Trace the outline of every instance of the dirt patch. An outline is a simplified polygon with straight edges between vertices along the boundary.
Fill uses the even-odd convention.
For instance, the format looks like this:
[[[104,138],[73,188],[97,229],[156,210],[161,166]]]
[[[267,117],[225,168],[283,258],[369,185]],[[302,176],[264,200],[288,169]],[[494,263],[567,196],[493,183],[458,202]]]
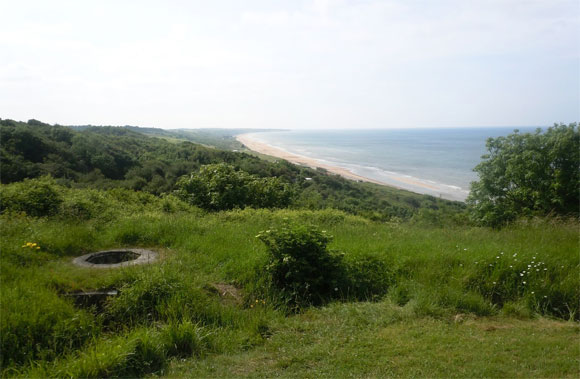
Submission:
[[[212,283],[205,286],[205,289],[212,293],[216,294],[221,298],[224,303],[228,303],[237,305],[241,305],[243,301],[243,296],[240,289],[230,284],[220,283]]]

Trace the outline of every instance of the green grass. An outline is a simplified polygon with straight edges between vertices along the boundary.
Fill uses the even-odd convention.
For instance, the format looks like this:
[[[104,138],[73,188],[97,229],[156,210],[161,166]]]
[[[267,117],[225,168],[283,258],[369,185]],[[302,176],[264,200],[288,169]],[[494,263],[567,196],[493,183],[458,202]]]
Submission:
[[[577,377],[580,354],[579,329],[576,323],[542,319],[521,321],[502,317],[480,318],[468,316],[457,322],[450,318],[437,319],[421,317],[414,312],[411,305],[400,308],[388,302],[375,303],[336,304],[320,309],[314,309],[285,320],[275,326],[272,337],[263,345],[249,351],[230,354],[211,355],[203,359],[183,362],[174,361],[167,372],[168,376],[201,377],[390,377]]]
[[[1,334],[3,376],[65,376],[82,377],[162,375],[207,377],[212,376],[371,376],[514,376],[555,377],[578,376],[578,307],[579,301],[578,222],[571,221],[538,220],[518,223],[501,230],[463,226],[441,228],[414,223],[381,223],[337,211],[247,210],[207,214],[173,200],[118,192],[117,200],[91,193],[100,210],[80,219],[70,215],[41,218],[5,214],[0,216]],[[382,281],[373,302],[351,302],[348,293],[340,294],[343,300],[288,316],[272,294],[264,290],[265,280],[261,270],[267,259],[266,247],[255,237],[260,231],[282,225],[286,219],[317,225],[334,236],[329,249],[344,253],[345,261],[353,264],[372,257],[386,264],[395,279]],[[72,266],[72,258],[87,252],[122,247],[144,247],[161,252],[160,263],[114,270],[92,270]],[[107,302],[103,310],[78,308],[63,294],[70,291],[116,288],[121,294]],[[230,301],[207,289],[219,282],[236,286],[242,293],[240,301]],[[22,247],[27,242],[37,243],[40,249]],[[358,273],[357,280],[364,282],[365,273]],[[65,202],[81,201],[66,197]]]

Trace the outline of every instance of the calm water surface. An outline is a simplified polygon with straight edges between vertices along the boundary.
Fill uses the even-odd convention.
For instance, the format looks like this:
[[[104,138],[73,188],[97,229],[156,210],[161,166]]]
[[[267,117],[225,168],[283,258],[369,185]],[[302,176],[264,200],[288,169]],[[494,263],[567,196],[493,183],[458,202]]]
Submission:
[[[482,128],[410,129],[360,130],[316,130],[305,131],[301,130],[252,133],[251,137],[257,140],[293,153],[315,159],[323,163],[345,168],[356,174],[419,193],[423,193],[454,200],[464,200],[469,192],[470,183],[478,179],[473,169],[481,160],[481,155],[486,153],[485,145],[487,138],[507,135],[513,132],[514,127],[494,128]],[[520,132],[533,132],[537,127],[519,127]]]

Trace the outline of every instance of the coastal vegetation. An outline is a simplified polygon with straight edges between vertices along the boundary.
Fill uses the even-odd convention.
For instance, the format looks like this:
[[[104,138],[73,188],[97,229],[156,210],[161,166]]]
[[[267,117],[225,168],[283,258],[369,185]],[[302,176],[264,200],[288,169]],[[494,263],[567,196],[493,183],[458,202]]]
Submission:
[[[488,154],[483,157],[483,161],[474,168],[480,179],[472,184],[471,192],[467,201],[470,206],[472,218],[481,225],[499,226],[520,217],[528,217],[536,215],[570,215],[578,217],[580,200],[580,131],[576,122],[568,125],[556,124],[544,133],[539,129],[533,134],[516,132],[505,137],[491,138],[487,141]]]
[[[332,208],[378,220],[409,219],[423,209],[447,215],[455,214],[465,209],[464,203],[452,202],[368,183],[359,183],[319,170],[293,165],[285,161],[267,161],[248,154],[215,149],[179,139],[183,132],[176,132],[171,142],[167,140],[170,130],[163,133],[163,139],[149,136],[154,132],[139,133],[135,127],[97,127],[91,126],[70,128],[57,125],[48,125],[36,120],[21,122],[10,120],[0,120],[0,163],[2,167],[1,182],[6,184],[49,175],[66,187],[100,189],[124,188],[160,196],[174,191],[179,187],[183,190],[184,178],[177,187],[178,179],[188,176],[192,179],[199,176],[203,165],[225,163],[240,175],[248,174],[267,183],[276,183],[292,193],[291,206],[298,208],[317,209]],[[230,136],[229,143],[238,143]],[[189,139],[194,138],[195,133],[189,133]]]
[[[481,224],[463,204],[370,184],[353,182],[323,172],[280,162],[268,162],[246,154],[204,147],[188,141],[158,139],[127,128],[76,128],[2,120],[2,184],[0,188],[0,274],[1,278],[0,351],[3,377],[102,377],[159,375],[197,377],[267,376],[495,376],[578,377],[580,303],[577,208],[557,213],[536,207],[489,227]],[[72,259],[87,252],[136,246],[158,251],[161,259],[153,264],[101,270],[73,266]],[[73,293],[116,290],[105,302],[88,305],[75,302]],[[568,127],[559,126],[549,133],[570,133]],[[568,139],[557,137],[559,147]]]

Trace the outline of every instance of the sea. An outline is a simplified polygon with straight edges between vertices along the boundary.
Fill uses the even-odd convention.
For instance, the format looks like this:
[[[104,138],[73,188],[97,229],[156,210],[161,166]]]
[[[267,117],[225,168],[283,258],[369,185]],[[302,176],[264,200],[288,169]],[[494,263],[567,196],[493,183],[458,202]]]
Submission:
[[[295,130],[252,133],[247,136],[258,141],[294,154],[310,158],[323,164],[340,167],[360,176],[389,185],[415,192],[458,201],[464,201],[469,193],[471,182],[478,180],[478,175],[473,170],[486,152],[486,140],[491,137],[505,136],[514,132],[515,127],[471,127],[469,128],[450,128],[346,130]],[[539,127],[517,127],[521,133],[533,132]]]

